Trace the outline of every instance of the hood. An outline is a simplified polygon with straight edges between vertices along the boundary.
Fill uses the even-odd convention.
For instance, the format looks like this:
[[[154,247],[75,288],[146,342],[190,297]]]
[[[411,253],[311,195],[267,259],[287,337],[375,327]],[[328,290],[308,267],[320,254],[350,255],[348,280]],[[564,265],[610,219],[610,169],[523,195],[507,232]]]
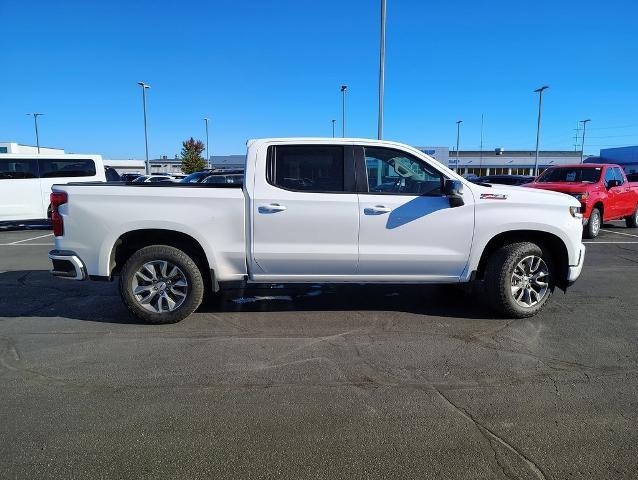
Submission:
[[[522,186],[494,185],[491,187],[482,187],[478,193],[481,194],[503,194],[508,196],[512,200],[528,203],[552,203],[573,206],[578,206],[581,204],[568,192],[559,192],[538,188],[531,187],[532,183]]]
[[[529,184],[524,185],[524,187],[545,190],[570,194],[586,192],[597,184],[578,182],[548,182],[546,183],[534,182]]]

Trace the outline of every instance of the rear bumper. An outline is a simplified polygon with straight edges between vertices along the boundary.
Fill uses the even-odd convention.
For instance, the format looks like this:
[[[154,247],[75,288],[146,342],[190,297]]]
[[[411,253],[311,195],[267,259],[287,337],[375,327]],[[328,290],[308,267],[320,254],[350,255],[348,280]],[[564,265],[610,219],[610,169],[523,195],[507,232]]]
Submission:
[[[578,261],[576,265],[568,267],[567,280],[568,285],[573,284],[579,277],[581,273],[583,267],[586,249],[586,247],[581,243],[579,251]]]
[[[80,258],[74,252],[66,250],[51,250],[48,255],[49,259],[52,261],[53,267],[49,272],[54,276],[75,280],[85,280],[87,277],[86,267]]]

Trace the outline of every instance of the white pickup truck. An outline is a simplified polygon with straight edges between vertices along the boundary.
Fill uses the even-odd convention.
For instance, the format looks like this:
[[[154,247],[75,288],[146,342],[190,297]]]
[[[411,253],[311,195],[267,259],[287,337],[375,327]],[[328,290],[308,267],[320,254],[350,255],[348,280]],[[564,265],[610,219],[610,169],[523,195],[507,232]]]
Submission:
[[[295,138],[248,141],[244,184],[143,183],[135,184],[112,183],[55,185],[52,190],[52,217],[56,247],[50,254],[53,275],[76,279],[111,280],[118,275],[122,300],[134,315],[150,323],[170,323],[182,320],[198,308],[206,291],[211,292],[242,283],[343,282],[370,283],[481,283],[481,296],[492,308],[509,317],[526,317],[537,313],[548,301],[555,287],[565,290],[581,273],[586,247],[581,243],[582,223],[579,200],[565,194],[524,188],[473,184],[420,151],[400,143],[360,139]]]

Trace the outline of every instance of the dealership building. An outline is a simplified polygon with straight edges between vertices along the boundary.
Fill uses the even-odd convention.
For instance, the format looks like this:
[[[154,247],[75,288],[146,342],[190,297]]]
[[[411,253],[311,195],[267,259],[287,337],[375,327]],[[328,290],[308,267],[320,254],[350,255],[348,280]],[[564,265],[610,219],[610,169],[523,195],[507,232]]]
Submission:
[[[441,163],[458,172],[462,175],[473,174],[478,176],[502,174],[525,175],[533,175],[535,163],[535,151],[507,151],[501,148],[489,151],[457,151],[451,151],[446,147],[415,147],[421,151],[431,156]],[[580,163],[580,151],[539,151],[538,166],[540,172],[552,166],[575,164]]]
[[[638,173],[638,146],[627,146],[625,147],[609,148],[600,150],[600,155],[596,157],[589,157],[586,162],[614,163],[622,166],[626,173]]]

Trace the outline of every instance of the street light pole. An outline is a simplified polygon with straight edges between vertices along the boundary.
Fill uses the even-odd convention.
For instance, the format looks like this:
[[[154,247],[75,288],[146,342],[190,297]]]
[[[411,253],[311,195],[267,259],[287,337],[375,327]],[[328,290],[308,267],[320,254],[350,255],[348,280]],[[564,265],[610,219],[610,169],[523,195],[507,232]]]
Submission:
[[[146,175],[150,175],[150,169],[148,147],[147,122],[146,101],[146,90],[151,86],[141,81],[136,84],[142,87],[143,106],[144,122],[145,149],[146,160],[145,163],[145,171]]]
[[[456,171],[458,171],[459,167],[459,155],[460,135],[460,124],[464,121],[460,120],[456,122],[457,126],[457,130],[456,149]]]
[[[539,147],[541,123],[542,105],[542,101],[543,91],[550,87],[547,86],[543,86],[533,91],[539,94],[538,115],[537,122],[536,147],[535,152],[535,157],[534,176],[538,176],[538,169]]]
[[[584,146],[585,142],[586,124],[592,120],[590,119],[586,119],[579,122],[583,124],[583,132],[581,148],[580,163],[582,164],[584,160]]]
[[[345,137],[346,127],[346,97],[347,85],[343,85],[341,86],[342,98],[342,137]]]
[[[379,68],[378,115],[378,139],[381,140],[383,135],[383,112],[384,90],[384,75],[385,53],[386,19],[386,0],[381,0],[381,20],[380,43]]]
[[[206,162],[209,169],[211,166],[210,154],[209,147],[209,130],[208,126],[209,118],[205,117],[204,119],[205,123],[206,141],[206,156],[207,162]]]
[[[332,119],[332,136],[334,139],[335,135],[335,124],[336,120],[334,119]]]
[[[34,120],[35,129],[36,141],[38,155],[40,152],[40,148],[39,135],[37,119],[37,117],[45,114],[41,113],[33,112],[35,113],[29,113],[26,115],[33,116]]]

